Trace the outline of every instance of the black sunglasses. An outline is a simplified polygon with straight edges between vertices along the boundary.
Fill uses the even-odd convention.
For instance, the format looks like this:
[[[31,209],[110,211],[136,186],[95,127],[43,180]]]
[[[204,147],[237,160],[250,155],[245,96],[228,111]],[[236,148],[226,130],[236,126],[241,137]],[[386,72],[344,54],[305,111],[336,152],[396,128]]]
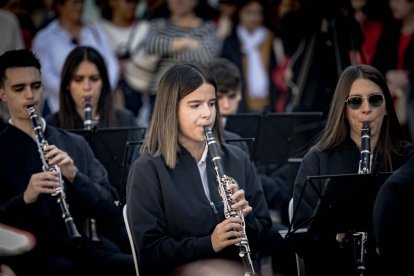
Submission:
[[[381,94],[372,94],[367,97],[357,96],[349,96],[345,102],[347,103],[348,107],[355,110],[360,108],[362,106],[363,100],[364,99],[368,99],[368,101],[371,107],[377,107],[381,106],[384,101],[384,96]]]

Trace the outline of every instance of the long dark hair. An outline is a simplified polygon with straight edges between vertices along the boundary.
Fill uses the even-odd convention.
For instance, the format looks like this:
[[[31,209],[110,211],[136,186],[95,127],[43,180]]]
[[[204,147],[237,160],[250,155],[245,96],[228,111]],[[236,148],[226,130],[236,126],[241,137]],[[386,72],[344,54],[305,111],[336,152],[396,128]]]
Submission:
[[[350,126],[346,116],[346,109],[347,107],[345,102],[349,94],[351,87],[355,80],[360,79],[366,79],[371,81],[378,85],[381,89],[385,99],[387,115],[384,118],[381,127],[380,134],[376,148],[377,152],[382,156],[386,170],[392,170],[392,161],[395,156],[400,156],[404,154],[404,149],[409,144],[401,129],[393,104],[391,94],[384,76],[375,68],[369,65],[359,64],[361,65],[351,65],[344,70],[337,84],[332,100],[326,125],[315,146],[322,151],[336,148],[343,143],[349,134]]]
[[[109,80],[107,68],[104,60],[97,50],[88,46],[78,46],[70,52],[66,59],[61,73],[60,94],[60,108],[58,116],[59,118],[59,126],[63,128],[70,129],[75,128],[76,120],[78,116],[76,111],[75,104],[70,92],[70,83],[74,73],[81,62],[86,61],[90,62],[96,65],[102,82],[102,88],[99,100],[98,101],[97,113],[99,114],[99,125],[107,127],[114,126],[119,126],[119,123],[114,113],[112,92]]]

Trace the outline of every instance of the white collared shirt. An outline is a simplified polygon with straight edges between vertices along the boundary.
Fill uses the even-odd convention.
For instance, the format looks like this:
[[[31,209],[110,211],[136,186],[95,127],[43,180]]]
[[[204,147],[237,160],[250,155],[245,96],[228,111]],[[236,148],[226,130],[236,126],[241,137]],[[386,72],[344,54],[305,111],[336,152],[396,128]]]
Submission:
[[[207,155],[208,151],[208,147],[206,143],[206,145],[204,151],[199,162],[197,163],[204,190],[207,197],[209,201],[211,201],[209,188],[207,175],[206,162]]]
[[[42,130],[44,133],[46,126],[46,120],[42,117],[40,117]],[[8,122],[9,124],[14,126],[14,125],[11,118],[8,120]]]

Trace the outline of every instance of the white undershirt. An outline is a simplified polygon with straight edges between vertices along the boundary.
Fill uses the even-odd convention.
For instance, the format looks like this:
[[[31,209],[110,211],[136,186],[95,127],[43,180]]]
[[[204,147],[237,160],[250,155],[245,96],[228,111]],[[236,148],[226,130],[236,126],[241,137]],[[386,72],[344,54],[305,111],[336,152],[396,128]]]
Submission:
[[[205,147],[205,148],[200,160],[197,165],[198,165],[198,168],[202,182],[204,191],[209,201],[211,201],[209,188],[208,183],[207,173],[206,164],[206,160],[208,149],[207,143]]]
[[[44,118],[42,117],[40,117],[41,122],[42,126],[40,127],[42,127],[42,131],[44,132],[46,127],[46,122]],[[10,118],[8,122],[9,122],[9,124],[14,126],[14,125],[11,118]]]

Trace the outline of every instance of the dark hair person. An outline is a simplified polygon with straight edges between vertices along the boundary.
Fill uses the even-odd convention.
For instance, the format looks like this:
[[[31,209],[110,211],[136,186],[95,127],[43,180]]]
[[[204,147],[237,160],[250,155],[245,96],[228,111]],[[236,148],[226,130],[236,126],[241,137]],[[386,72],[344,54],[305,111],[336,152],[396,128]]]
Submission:
[[[110,85],[107,68],[104,60],[97,50],[92,47],[86,46],[78,46],[71,51],[66,59],[61,73],[60,94],[59,98],[60,102],[60,107],[59,111],[48,116],[47,119],[48,123],[67,129],[72,129],[83,128],[84,112],[83,112],[86,99],[88,97],[92,108],[92,119],[97,127],[109,127],[132,126],[136,125],[135,119],[132,113],[126,109],[114,107],[113,92]]]
[[[380,172],[392,172],[404,164],[412,153],[413,147],[407,141],[403,135],[395,112],[388,86],[382,74],[372,66],[366,65],[351,65],[344,70],[337,84],[332,100],[325,128],[312,149],[304,156],[294,184],[293,201],[295,211],[293,225],[297,227],[307,227],[311,221],[319,200],[325,186],[322,180],[314,180],[311,185],[306,185],[305,180],[307,176],[331,175],[340,174],[357,174],[359,170],[359,162],[361,158],[361,130],[365,121],[370,129],[370,169],[371,173]],[[352,252],[346,251],[349,247],[343,249],[336,245],[335,237],[330,237],[334,240],[328,247],[326,239],[324,245],[306,249],[305,260],[318,275],[352,275],[356,271],[352,265],[353,261]],[[375,260],[376,255],[372,239],[368,239],[368,259],[369,266],[368,273],[374,273],[380,270],[379,262]]]
[[[198,269],[194,275],[243,275],[243,268],[236,244],[242,241],[241,222],[245,220],[245,232],[250,243],[252,258],[254,263],[257,246],[269,229],[271,224],[268,208],[254,168],[246,152],[238,147],[223,143],[220,131],[220,117],[217,105],[217,87],[214,79],[204,67],[195,63],[180,63],[169,68],[161,79],[158,90],[153,114],[147,137],[141,149],[142,155],[135,161],[130,170],[127,187],[127,213],[139,254],[140,272],[146,275],[159,275],[173,271],[179,273],[195,267],[205,267],[211,274]],[[222,166],[228,176],[234,178],[240,188],[230,185],[232,205],[241,215],[236,217],[225,218],[222,198],[218,190],[217,176],[205,137],[205,127],[211,128],[220,152]]]
[[[83,138],[67,131],[47,124],[41,116],[43,99],[43,90],[40,63],[32,52],[25,50],[15,50],[6,52],[0,56],[0,98],[7,104],[11,117],[6,127],[0,134],[0,165],[2,169],[0,176],[0,214],[2,222],[33,234],[36,240],[36,248],[24,254],[3,259],[18,275],[71,275],[97,273],[101,275],[105,273],[127,275],[134,275],[134,265],[124,222],[120,210],[114,203],[116,195],[108,180],[106,170],[96,158],[88,144]],[[89,238],[84,227],[88,217],[95,217],[101,243],[97,244]],[[83,238],[82,246],[73,246],[72,240],[75,227]],[[62,199],[68,203],[63,205]],[[71,228],[67,225],[77,225]],[[74,224],[69,224],[68,219]]]

